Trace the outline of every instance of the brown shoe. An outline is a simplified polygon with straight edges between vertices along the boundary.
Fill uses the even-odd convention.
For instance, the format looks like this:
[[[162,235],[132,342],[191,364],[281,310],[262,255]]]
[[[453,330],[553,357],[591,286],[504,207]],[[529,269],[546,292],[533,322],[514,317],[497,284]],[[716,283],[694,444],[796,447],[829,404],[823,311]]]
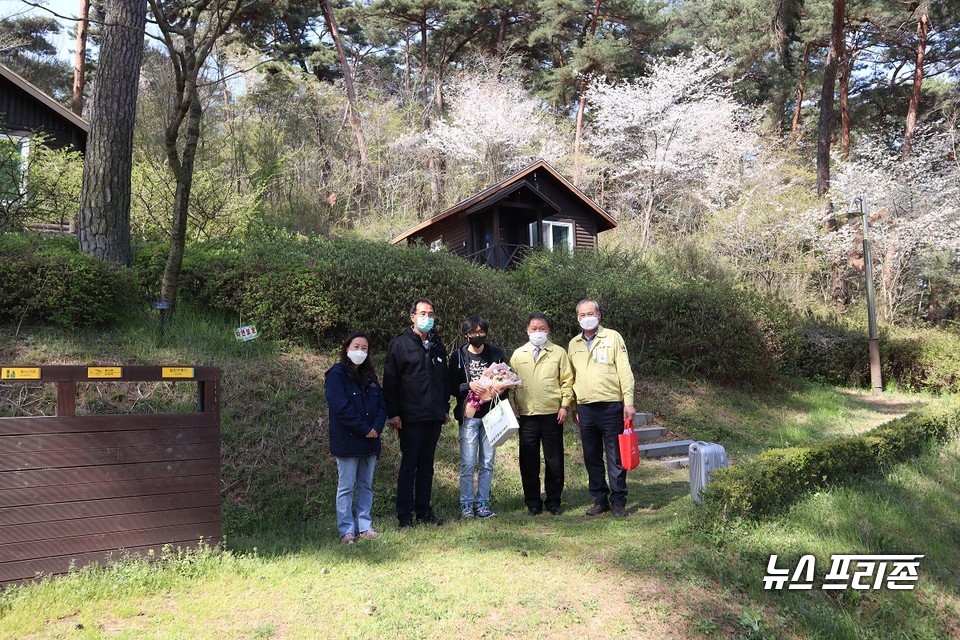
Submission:
[[[356,537],[352,534],[344,534],[340,539],[341,543],[347,545],[351,545],[355,543]]]
[[[607,504],[596,504],[590,508],[586,512],[586,516],[597,516],[605,512],[610,511],[610,506]]]
[[[628,513],[624,505],[612,505],[612,512],[613,516],[618,517],[624,517],[628,515]]]
[[[372,529],[370,529],[360,533],[360,537],[368,539],[373,539],[379,537],[381,534]]]

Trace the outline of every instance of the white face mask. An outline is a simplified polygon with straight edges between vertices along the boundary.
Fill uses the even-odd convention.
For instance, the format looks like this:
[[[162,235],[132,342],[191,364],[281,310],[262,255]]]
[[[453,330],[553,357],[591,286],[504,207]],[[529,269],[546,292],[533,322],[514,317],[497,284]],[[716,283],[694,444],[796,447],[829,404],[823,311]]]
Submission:
[[[367,356],[367,352],[360,350],[349,350],[347,353],[347,357],[356,365],[360,365],[366,360]]]
[[[597,327],[599,323],[599,318],[595,316],[585,316],[584,318],[580,319],[579,323],[581,328],[586,331],[591,331]]]
[[[535,346],[539,347],[544,345],[547,340],[548,333],[544,332],[533,332],[529,334],[530,343]]]

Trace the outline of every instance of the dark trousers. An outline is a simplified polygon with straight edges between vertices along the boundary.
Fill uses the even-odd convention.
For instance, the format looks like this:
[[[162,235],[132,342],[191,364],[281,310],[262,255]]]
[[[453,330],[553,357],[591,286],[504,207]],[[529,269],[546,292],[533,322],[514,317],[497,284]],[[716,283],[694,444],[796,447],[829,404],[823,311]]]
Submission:
[[[397,486],[396,509],[398,518],[401,523],[410,523],[414,512],[421,518],[432,512],[431,500],[434,471],[434,458],[442,427],[442,423],[404,423],[399,435],[401,458]]]
[[[542,443],[544,466],[544,485],[546,496],[546,508],[559,507],[564,484],[563,425],[557,423],[557,414],[520,416],[518,420],[519,424],[519,463],[525,504],[529,508],[543,509],[544,505],[540,490],[540,452]]]
[[[621,465],[618,436],[623,432],[623,404],[619,402],[600,402],[578,405],[579,425],[585,466],[588,474],[589,484],[589,491],[596,504],[608,504],[625,506],[627,494],[626,472]],[[604,456],[606,460],[606,475],[604,468]]]

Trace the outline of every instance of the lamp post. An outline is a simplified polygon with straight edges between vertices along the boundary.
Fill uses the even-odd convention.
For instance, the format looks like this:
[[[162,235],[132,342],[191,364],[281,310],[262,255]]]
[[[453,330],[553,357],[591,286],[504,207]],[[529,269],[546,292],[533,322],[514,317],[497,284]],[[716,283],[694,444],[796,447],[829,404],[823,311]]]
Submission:
[[[862,224],[862,237],[868,314],[869,354],[871,385],[875,395],[881,395],[883,390],[880,360],[879,343],[876,319],[872,259],[869,240],[868,219],[865,209],[863,196],[858,196],[850,202],[850,211],[838,217],[845,219],[860,217]]]

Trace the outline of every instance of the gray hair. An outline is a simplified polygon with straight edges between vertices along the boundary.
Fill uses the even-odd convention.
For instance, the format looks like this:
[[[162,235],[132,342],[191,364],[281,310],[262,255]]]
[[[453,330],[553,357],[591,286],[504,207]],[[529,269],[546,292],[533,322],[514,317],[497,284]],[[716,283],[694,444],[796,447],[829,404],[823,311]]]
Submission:
[[[578,312],[580,306],[587,303],[591,303],[595,306],[595,311],[599,316],[600,312],[600,308],[599,304],[596,300],[592,299],[581,299],[576,306],[574,310]]]

